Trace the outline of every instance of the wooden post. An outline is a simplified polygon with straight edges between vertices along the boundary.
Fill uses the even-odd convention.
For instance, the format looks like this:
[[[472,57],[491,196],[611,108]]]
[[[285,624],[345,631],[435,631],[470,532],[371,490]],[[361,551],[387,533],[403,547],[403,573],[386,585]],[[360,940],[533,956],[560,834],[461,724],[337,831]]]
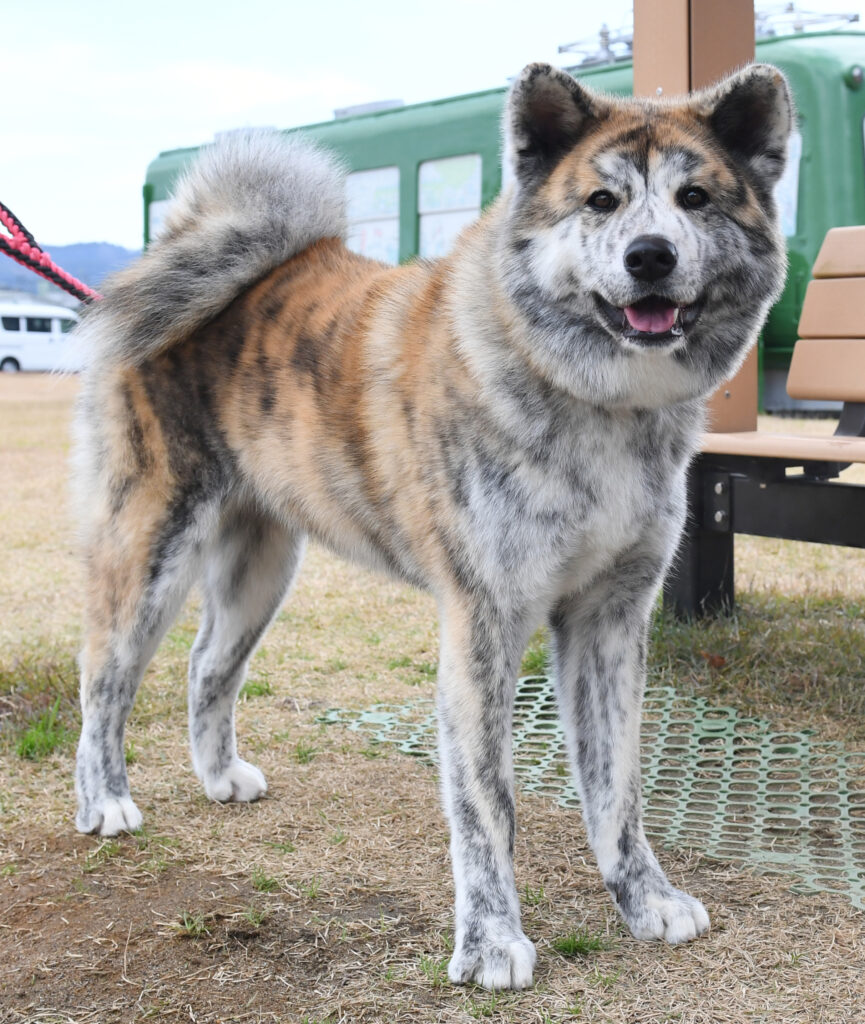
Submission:
[[[754,59],[754,0],[634,0],[634,94],[647,97],[681,95],[708,85]],[[709,402],[709,426],[714,431],[736,432],[756,429],[758,401],[758,355],[755,347],[749,354],[738,374],[719,388]]]

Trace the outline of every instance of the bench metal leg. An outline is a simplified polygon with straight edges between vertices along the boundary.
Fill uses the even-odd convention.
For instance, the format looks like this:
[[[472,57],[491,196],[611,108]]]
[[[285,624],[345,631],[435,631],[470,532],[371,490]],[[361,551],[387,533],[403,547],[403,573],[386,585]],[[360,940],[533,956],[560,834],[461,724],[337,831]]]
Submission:
[[[697,457],[688,474],[688,523],[677,554],[664,585],[664,606],[679,617],[694,618],[734,610],[734,533],[799,541],[825,543],[865,549],[865,485],[838,482],[839,465],[788,459],[714,455]],[[790,470],[802,470],[789,475]]]
[[[665,608],[680,618],[700,618],[707,615],[732,612],[734,605],[734,536],[732,532],[721,533],[694,527],[684,533],[673,564],[664,583],[663,599]]]
[[[688,477],[688,521],[676,555],[664,584],[664,607],[680,618],[699,618],[707,615],[732,612],[734,605],[734,536],[731,520],[730,476],[725,472],[719,472],[699,458],[691,467]]]

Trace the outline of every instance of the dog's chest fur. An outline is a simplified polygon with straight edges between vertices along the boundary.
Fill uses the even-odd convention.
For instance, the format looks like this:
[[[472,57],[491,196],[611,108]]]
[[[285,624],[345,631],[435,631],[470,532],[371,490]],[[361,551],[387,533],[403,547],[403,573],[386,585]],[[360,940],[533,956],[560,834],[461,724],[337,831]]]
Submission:
[[[684,470],[696,433],[698,415],[687,406],[677,410],[606,410],[576,403],[546,423],[547,448],[542,453],[532,446],[514,446],[494,452],[477,443],[460,487],[453,490],[462,500],[457,516],[463,540],[486,584],[527,604],[552,600],[562,592],[579,590],[616,561],[618,555],[639,545],[647,530],[666,521],[673,532],[684,514]]]

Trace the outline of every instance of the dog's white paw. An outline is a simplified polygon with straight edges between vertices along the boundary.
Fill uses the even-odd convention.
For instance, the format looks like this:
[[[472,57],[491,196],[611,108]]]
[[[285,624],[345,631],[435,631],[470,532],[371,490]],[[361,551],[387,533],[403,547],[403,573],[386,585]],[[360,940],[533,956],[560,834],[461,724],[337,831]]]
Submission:
[[[532,984],[536,953],[533,944],[521,933],[510,933],[500,936],[489,937],[479,942],[458,944],[448,968],[449,979],[455,984],[474,983],[491,990],[512,989],[516,990],[529,988]]]
[[[100,801],[88,804],[86,809],[79,810],[76,820],[76,829],[85,834],[97,833],[102,836],[114,836],[124,831],[131,832],[137,831],[141,827],[143,819],[141,813],[131,798],[127,797],[105,797]]]
[[[700,901],[670,886],[668,890],[660,894],[648,893],[641,905],[632,905],[627,915],[623,915],[634,937],[641,940],[662,939],[673,944],[692,940],[708,931],[710,927],[709,915]]]
[[[253,765],[240,759],[235,759],[224,772],[205,776],[203,780],[206,793],[209,799],[219,802],[252,802],[262,797],[267,792],[267,783],[261,771]]]

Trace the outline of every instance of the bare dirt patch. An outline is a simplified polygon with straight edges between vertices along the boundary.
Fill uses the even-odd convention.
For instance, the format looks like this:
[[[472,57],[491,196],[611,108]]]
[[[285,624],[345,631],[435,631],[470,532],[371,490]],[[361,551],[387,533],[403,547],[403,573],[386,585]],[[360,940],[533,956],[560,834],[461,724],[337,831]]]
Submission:
[[[271,770],[272,796],[254,807],[216,807],[196,798],[193,783],[171,804],[160,801],[148,809],[148,835],[107,841],[75,836],[62,820],[58,837],[32,836],[5,846],[16,868],[2,880],[0,1011],[4,1020],[76,1020],[466,1021],[486,1018],[521,1022],[550,1020],[643,1021],[858,1021],[863,997],[861,920],[839,900],[828,897],[792,897],[783,881],[748,876],[680,854],[662,856],[675,880],[706,899],[715,923],[708,939],[682,947],[638,943],[624,934],[594,869],[578,815],[526,796],[520,800],[517,861],[527,929],[539,948],[536,988],[527,993],[499,995],[451,988],[442,976],[450,939],[450,887],[446,833],[436,806],[436,786],[431,770],[396,754],[369,759],[360,745],[350,741],[317,754],[310,763]],[[571,960],[556,953],[552,942],[578,928],[603,938],[601,950]]]

